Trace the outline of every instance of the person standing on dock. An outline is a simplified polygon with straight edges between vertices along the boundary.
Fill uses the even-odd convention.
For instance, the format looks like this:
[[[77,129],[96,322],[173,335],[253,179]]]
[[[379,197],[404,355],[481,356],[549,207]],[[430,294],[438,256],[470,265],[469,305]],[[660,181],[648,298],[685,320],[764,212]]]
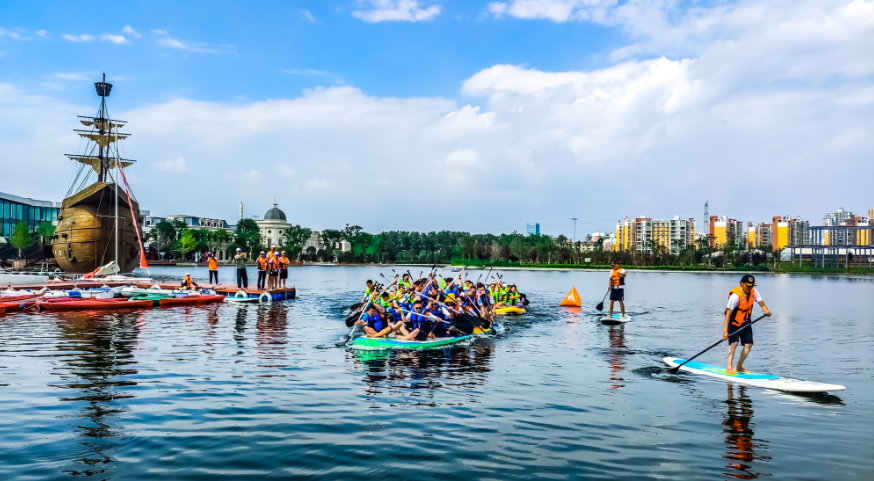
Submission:
[[[279,280],[281,288],[287,288],[288,268],[290,264],[290,261],[287,257],[285,251],[282,251],[280,259],[280,267]]]
[[[270,252],[272,253],[268,253],[268,290],[274,289],[278,286],[278,282],[280,266],[279,253],[275,251]]]
[[[753,335],[751,327],[747,327],[741,332],[735,332],[749,324],[754,304],[758,303],[765,316],[772,316],[757,289],[754,289],[756,279],[751,275],[743,275],[739,286],[731,290],[728,295],[728,303],[725,313],[723,339],[729,341],[728,359],[726,373],[733,374],[740,372],[750,372],[743,368],[743,363],[749,354],[753,344]],[[735,368],[732,367],[735,350],[739,342],[744,346]]]
[[[248,288],[247,267],[246,268],[247,255],[243,252],[241,248],[236,248],[236,254],[234,258],[234,262],[237,270],[237,282],[238,288]]]
[[[207,253],[207,261],[209,273],[209,281],[212,286],[219,284],[218,277],[218,263],[213,253]],[[213,277],[216,280],[213,284]]]
[[[612,266],[611,274],[609,282],[610,300],[608,317],[612,319],[614,306],[614,300],[619,302],[622,318],[625,318],[624,291],[626,271],[620,267],[618,263],[614,262]]]
[[[261,251],[259,257],[256,259],[258,275],[257,284],[257,288],[262,291],[265,287],[266,282],[267,266],[268,259],[266,256],[264,251]]]

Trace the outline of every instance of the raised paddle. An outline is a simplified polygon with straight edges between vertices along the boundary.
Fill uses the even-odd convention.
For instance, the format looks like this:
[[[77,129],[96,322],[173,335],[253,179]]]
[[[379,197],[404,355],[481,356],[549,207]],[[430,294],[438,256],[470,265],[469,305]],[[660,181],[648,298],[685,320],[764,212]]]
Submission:
[[[604,300],[606,300],[606,298],[610,291],[610,289],[608,289],[608,290],[604,297],[600,303],[595,306],[596,310],[601,311],[603,310],[604,306]]]
[[[682,366],[691,361],[702,354],[715,347],[726,339],[721,339],[710,346],[697,354],[693,356],[677,366],[668,370],[668,372],[672,374],[676,374]],[[756,322],[768,316],[763,315],[746,325],[735,331],[732,334],[738,333],[749,327]]]

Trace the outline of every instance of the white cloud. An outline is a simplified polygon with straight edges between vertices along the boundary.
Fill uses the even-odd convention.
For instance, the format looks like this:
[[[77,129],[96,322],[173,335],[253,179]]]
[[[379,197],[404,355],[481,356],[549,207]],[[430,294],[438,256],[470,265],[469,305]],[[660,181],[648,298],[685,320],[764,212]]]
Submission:
[[[101,41],[107,41],[116,44],[120,44],[131,43],[124,36],[120,35],[103,34],[101,37]]]
[[[329,71],[309,69],[298,69],[283,69],[282,72],[287,74],[301,76],[324,77],[329,79],[336,84],[344,84],[345,80],[340,76]]]
[[[95,40],[95,36],[85,34],[79,35],[66,34],[62,34],[62,38],[68,41],[75,42],[90,42]]]
[[[166,35],[169,33],[165,30],[161,29],[155,29],[151,30],[152,33],[158,35]]]
[[[160,30],[153,30],[153,32],[162,36],[157,43],[160,45],[176,49],[197,53],[217,53],[235,48],[233,45],[225,45],[191,42],[172,38],[168,36],[166,31]]]
[[[462,168],[475,167],[480,167],[479,162],[479,155],[477,150],[473,149],[457,149],[451,153],[446,157],[445,162],[451,167],[458,167]]]
[[[122,28],[122,32],[131,36],[138,39],[142,37],[142,35],[136,30],[129,25],[127,25]]]
[[[319,179],[308,179],[304,184],[304,191],[308,193],[312,193],[324,190],[328,187],[329,181],[325,179]]]
[[[317,21],[316,20],[309,10],[303,10],[302,13],[304,17],[305,18],[310,22],[314,23]]]
[[[180,157],[170,160],[159,161],[154,164],[155,170],[166,172],[183,172],[187,171],[187,163],[185,157]]]
[[[525,19],[545,19],[561,23],[571,20],[603,20],[609,8],[618,4],[617,0],[514,0],[510,3],[500,2],[490,2],[487,7],[488,11],[498,18],[504,15]]]
[[[29,40],[29,37],[23,36],[20,33],[13,31],[0,27],[0,38],[5,36],[17,40]]]
[[[47,35],[47,31],[45,30],[39,30],[35,33],[39,36],[44,37]]]
[[[54,77],[62,80],[75,81],[85,81],[92,80],[95,78],[95,74],[84,72],[60,72],[54,74]]]
[[[457,140],[469,135],[485,134],[495,130],[495,120],[497,116],[494,112],[487,112],[479,114],[480,106],[473,107],[469,104],[459,109],[445,114],[442,119],[437,120],[431,125],[423,130],[423,138],[430,141],[443,142]]]
[[[366,2],[371,8],[367,10],[356,10],[352,12],[352,15],[366,22],[375,23],[385,21],[406,21],[411,22],[432,20],[442,12],[442,5],[432,5],[425,8],[420,8],[418,0],[367,0]]]

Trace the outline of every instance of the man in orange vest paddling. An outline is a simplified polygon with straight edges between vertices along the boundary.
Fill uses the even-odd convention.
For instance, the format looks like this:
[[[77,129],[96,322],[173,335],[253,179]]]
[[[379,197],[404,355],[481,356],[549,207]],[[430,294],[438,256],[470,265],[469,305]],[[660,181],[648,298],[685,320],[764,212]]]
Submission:
[[[625,315],[624,296],[624,291],[626,271],[620,268],[618,263],[614,262],[612,266],[611,275],[609,283],[610,296],[609,313],[608,317],[612,318],[613,313],[614,301],[618,301],[620,306],[621,314],[624,319]]]
[[[744,275],[741,280],[740,285],[729,292],[724,324],[723,339],[728,340],[730,345],[728,354],[727,373],[732,374],[739,372],[750,372],[743,368],[743,363],[749,354],[753,344],[753,336],[751,327],[747,327],[742,332],[734,333],[742,327],[749,324],[754,304],[758,303],[765,316],[771,316],[771,313],[763,301],[758,289],[754,289],[756,279],[751,275]],[[739,342],[744,345],[735,369],[732,366],[736,347]]]

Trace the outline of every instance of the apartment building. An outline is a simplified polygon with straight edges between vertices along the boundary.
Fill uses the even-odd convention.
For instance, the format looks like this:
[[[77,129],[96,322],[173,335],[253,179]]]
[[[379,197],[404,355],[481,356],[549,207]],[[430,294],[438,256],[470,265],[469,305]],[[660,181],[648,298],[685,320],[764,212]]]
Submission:
[[[747,241],[749,247],[755,249],[760,249],[766,246],[772,245],[772,225],[765,223],[747,223],[748,228]]]
[[[696,232],[694,219],[684,220],[677,216],[670,220],[656,220],[642,216],[634,219],[626,218],[617,222],[613,251],[634,250],[641,252],[645,251],[650,242],[664,246],[674,254],[688,245],[694,245]]]

